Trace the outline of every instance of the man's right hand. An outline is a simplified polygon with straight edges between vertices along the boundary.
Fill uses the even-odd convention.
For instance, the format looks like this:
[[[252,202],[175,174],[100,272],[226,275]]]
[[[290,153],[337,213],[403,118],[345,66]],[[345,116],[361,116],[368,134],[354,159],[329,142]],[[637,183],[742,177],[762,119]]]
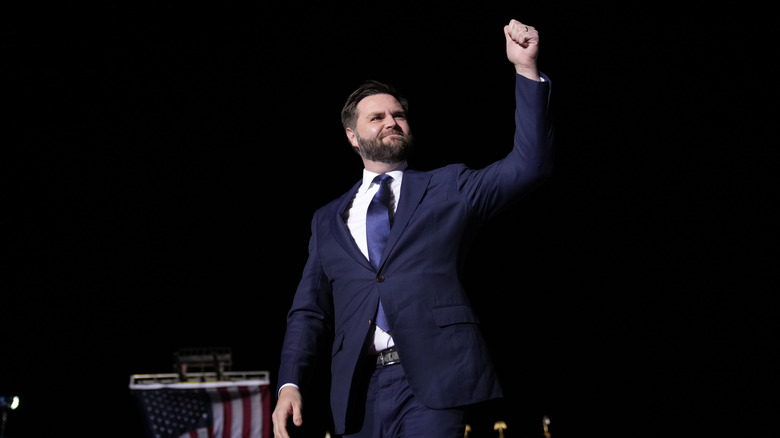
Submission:
[[[533,26],[529,26],[516,20],[512,19],[504,28],[506,43],[506,51],[509,61],[514,64],[516,72],[532,80],[539,81],[540,77],[537,68],[537,59],[539,48],[539,33]]]
[[[290,438],[287,429],[288,420],[291,418],[294,425],[298,427],[302,425],[303,421],[302,416],[302,397],[298,388],[294,386],[286,386],[281,389],[278,398],[276,406],[272,415],[274,438]]]

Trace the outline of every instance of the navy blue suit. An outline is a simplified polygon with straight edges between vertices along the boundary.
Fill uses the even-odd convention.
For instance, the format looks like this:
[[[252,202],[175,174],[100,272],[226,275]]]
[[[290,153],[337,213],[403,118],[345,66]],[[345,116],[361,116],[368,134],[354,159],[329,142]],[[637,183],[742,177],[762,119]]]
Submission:
[[[480,225],[535,188],[551,173],[553,130],[548,117],[551,83],[545,75],[540,83],[516,74],[515,94],[516,99],[514,147],[504,158],[481,169],[473,169],[459,163],[424,172],[405,170],[393,226],[378,270],[374,268],[353,240],[342,216],[360,185],[360,181],[340,197],[317,210],[313,216],[308,258],[289,313],[278,376],[279,384],[294,383],[304,388],[323,345],[332,345],[330,353],[332,376],[330,401],[336,435],[344,433],[356,369],[366,354],[380,295],[406,377],[416,398],[430,408],[462,406],[501,397],[502,391],[480,329],[480,324],[461,281],[467,251]],[[475,144],[481,149],[492,145]]]

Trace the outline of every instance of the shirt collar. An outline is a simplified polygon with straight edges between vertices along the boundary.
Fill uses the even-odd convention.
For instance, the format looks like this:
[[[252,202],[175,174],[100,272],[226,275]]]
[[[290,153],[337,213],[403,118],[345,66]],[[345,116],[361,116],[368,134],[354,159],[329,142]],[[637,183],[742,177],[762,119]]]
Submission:
[[[375,177],[380,174],[373,172],[369,171],[364,168],[363,171],[363,182],[358,192],[361,193],[365,193],[371,185]],[[393,179],[393,184],[400,184],[403,176],[403,172],[407,169],[408,163],[405,162],[401,168],[393,171],[387,172]]]

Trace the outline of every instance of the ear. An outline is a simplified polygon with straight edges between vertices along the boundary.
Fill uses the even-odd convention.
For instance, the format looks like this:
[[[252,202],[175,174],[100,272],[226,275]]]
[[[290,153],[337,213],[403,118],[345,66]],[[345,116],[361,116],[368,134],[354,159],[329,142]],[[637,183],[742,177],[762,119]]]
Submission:
[[[351,145],[356,148],[358,147],[358,143],[354,131],[350,128],[346,128],[345,131],[348,139]]]

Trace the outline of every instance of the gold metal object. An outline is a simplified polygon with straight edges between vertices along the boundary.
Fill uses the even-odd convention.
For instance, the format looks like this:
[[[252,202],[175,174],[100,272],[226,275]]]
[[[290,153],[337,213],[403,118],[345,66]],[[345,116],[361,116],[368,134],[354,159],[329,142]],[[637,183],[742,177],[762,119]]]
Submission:
[[[507,427],[506,423],[503,421],[497,421],[494,425],[494,430],[498,430],[499,434],[498,435],[499,438],[504,438],[504,430],[508,428]]]

